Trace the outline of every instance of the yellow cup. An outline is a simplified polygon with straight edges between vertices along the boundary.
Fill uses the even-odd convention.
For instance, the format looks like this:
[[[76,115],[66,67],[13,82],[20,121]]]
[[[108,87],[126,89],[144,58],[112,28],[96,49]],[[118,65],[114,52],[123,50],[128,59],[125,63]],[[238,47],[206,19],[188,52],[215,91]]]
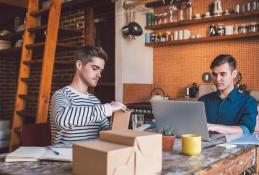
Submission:
[[[185,134],[181,136],[182,142],[182,152],[187,155],[191,155],[189,156],[200,154],[201,150],[201,136],[196,134]]]

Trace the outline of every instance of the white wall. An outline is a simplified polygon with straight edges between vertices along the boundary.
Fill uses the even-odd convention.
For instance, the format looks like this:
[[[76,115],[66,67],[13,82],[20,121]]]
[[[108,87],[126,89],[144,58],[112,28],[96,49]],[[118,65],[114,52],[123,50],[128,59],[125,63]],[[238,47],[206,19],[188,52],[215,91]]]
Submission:
[[[117,101],[122,101],[123,97],[123,83],[144,84],[153,84],[153,47],[145,47],[145,30],[142,35],[138,37],[137,36],[135,40],[131,40],[123,38],[121,29],[126,23],[126,10],[122,8],[122,4],[123,0],[117,0],[115,8],[115,97]],[[145,14],[138,12],[136,14],[136,22],[141,25],[141,26],[144,31],[145,21]]]

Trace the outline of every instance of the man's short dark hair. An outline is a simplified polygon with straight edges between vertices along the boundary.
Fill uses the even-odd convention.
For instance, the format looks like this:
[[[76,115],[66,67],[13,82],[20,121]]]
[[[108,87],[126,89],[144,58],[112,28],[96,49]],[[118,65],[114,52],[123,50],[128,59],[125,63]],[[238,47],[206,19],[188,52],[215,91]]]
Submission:
[[[93,57],[98,57],[102,59],[106,62],[108,61],[108,57],[106,53],[101,47],[98,47],[87,45],[85,46],[84,46],[75,52],[75,56],[74,61],[75,63],[78,59],[79,60],[84,64],[86,64],[91,61]]]
[[[237,65],[235,58],[233,56],[225,54],[224,54],[217,56],[212,62],[210,68],[212,69],[225,63],[228,63],[232,69],[233,70],[237,69],[236,68],[236,63]]]

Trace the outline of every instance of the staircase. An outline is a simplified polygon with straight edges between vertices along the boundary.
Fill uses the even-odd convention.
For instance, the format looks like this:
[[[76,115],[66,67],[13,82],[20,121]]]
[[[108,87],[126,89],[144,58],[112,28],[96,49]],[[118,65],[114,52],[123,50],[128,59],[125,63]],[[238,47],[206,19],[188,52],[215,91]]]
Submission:
[[[69,49],[76,49],[80,46],[75,46],[63,43],[58,43],[58,34],[67,33],[80,34],[82,32],[75,29],[61,28],[59,26],[62,4],[62,0],[52,0],[49,9],[39,9],[39,0],[29,0],[25,26],[23,43],[21,57],[16,97],[15,107],[13,117],[10,143],[9,148],[10,152],[21,145],[20,130],[26,120],[32,118],[37,123],[46,123],[48,119],[48,109],[50,98],[51,86],[54,64],[71,64],[71,63],[55,61],[56,50]],[[36,64],[41,66],[41,71],[39,88],[36,111],[31,111],[27,109],[31,106],[26,105],[26,101],[31,97],[28,96],[29,90],[28,81],[32,80],[31,69]],[[40,16],[48,14],[47,25],[40,26],[41,20]],[[37,39],[38,33],[45,33],[46,35],[44,42],[35,42]],[[42,59],[33,56],[36,54],[42,55]]]

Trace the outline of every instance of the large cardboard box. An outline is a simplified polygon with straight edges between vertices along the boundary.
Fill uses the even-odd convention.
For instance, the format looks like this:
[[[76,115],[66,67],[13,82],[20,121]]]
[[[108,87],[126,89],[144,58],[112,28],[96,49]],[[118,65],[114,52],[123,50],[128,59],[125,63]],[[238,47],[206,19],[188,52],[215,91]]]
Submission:
[[[134,154],[133,147],[103,141],[95,140],[93,141],[84,142],[77,144],[73,144],[73,174],[78,175],[134,175]]]
[[[148,132],[141,131],[127,130],[111,130],[107,131],[101,131],[100,134],[100,140],[101,140],[124,145],[133,146],[135,154],[135,170],[134,174],[137,175],[144,175],[156,173],[160,173],[162,169],[162,135],[160,134]]]

